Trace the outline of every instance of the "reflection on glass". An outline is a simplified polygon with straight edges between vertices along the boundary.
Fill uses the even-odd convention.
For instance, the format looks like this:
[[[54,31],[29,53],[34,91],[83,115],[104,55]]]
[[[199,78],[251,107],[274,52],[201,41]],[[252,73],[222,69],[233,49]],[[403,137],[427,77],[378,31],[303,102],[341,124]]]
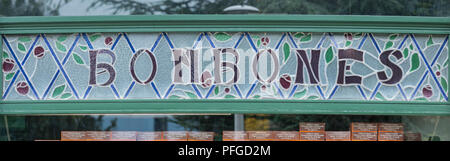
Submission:
[[[437,16],[444,17],[450,15],[449,8],[450,3],[446,0],[344,0],[340,1],[330,0],[279,0],[275,1],[271,0],[183,0],[123,0],[119,1],[101,0],[30,0],[26,1],[22,0],[0,0],[0,15],[7,16],[75,16],[98,15],[153,15],[176,14],[225,14],[224,9],[231,6],[238,5],[246,5],[255,7],[259,10],[261,14],[316,14],[339,15],[387,15],[410,16]]]
[[[2,115],[0,122],[0,141],[23,141],[46,140],[60,140],[61,131],[127,131],[150,132],[179,131],[204,132],[214,132],[214,141],[222,141],[222,131],[234,131],[234,120],[233,115],[69,115],[47,116],[24,116]],[[351,122],[381,123],[403,123],[405,133],[420,133],[422,141],[441,141],[450,140],[450,130],[448,126],[450,122],[450,117],[438,116],[401,116],[353,115],[349,116],[343,115],[283,115],[261,114],[244,114],[244,131],[299,131],[299,122],[310,122],[325,123],[325,131],[350,131]]]

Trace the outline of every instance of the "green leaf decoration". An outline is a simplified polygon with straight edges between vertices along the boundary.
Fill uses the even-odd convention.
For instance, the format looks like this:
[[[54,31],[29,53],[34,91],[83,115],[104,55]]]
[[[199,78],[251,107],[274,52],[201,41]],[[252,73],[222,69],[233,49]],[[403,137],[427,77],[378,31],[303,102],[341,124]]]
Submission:
[[[189,92],[185,91],[185,94],[191,99],[197,99],[198,98],[196,94]]]
[[[414,50],[414,48],[412,44],[410,44],[409,48],[410,50]]]
[[[442,86],[442,87],[446,93],[448,91],[448,87],[447,80],[443,77],[442,76],[440,82]]]
[[[73,95],[70,93],[64,93],[61,97],[61,99],[67,99],[71,97]]]
[[[90,41],[94,42],[96,40],[101,37],[101,34],[97,33],[89,36]]]
[[[85,51],[89,48],[86,46],[79,46],[79,48],[83,51]]]
[[[74,59],[76,63],[81,65],[85,63],[84,62],[82,58],[76,53],[73,53],[73,59]]]
[[[57,41],[62,42],[66,40],[67,38],[67,36],[59,36],[57,39]]]
[[[237,97],[233,95],[232,95],[227,95],[223,98],[228,99],[233,99]]]
[[[427,99],[423,97],[420,97],[413,100],[417,101],[429,101]]]
[[[409,53],[409,49],[408,48],[404,48],[403,53],[403,57],[406,58],[408,57]]]
[[[427,47],[434,44],[434,43],[431,36],[429,36],[429,38],[427,42]]]
[[[7,52],[3,51],[2,52],[2,58],[9,58],[9,56]]]
[[[346,41],[345,46],[346,47],[350,46],[352,42],[353,41]]]
[[[17,45],[18,50],[22,52],[26,52],[26,51],[25,47],[23,43],[18,43],[18,47]]]
[[[305,89],[299,92],[296,92],[293,96],[293,98],[303,98],[306,94],[307,92],[306,87]]]
[[[285,42],[283,46],[284,57],[284,61],[282,62],[286,62],[288,59],[290,55],[290,48],[289,44]]]
[[[261,44],[261,40],[259,38],[257,42],[257,46],[258,48]]]
[[[376,93],[375,98],[379,99],[380,100],[385,101],[387,100],[383,97],[385,96],[382,96],[380,92],[377,92],[377,95]]]
[[[389,40],[394,40],[400,35],[398,34],[393,34],[389,35]]]
[[[305,34],[302,32],[298,32],[292,36],[296,37],[294,38],[299,38],[304,36]]]
[[[312,34],[313,33],[308,33],[308,34],[301,38],[300,41],[301,42],[307,42],[311,40]]]
[[[411,72],[417,70],[420,65],[420,62],[419,57],[417,53],[414,53],[411,58],[411,64],[410,69],[409,71]]]
[[[66,85],[62,85],[57,87],[53,90],[52,97],[55,98],[61,94],[62,94],[63,90],[64,92],[65,86]]]
[[[393,46],[393,42],[392,41],[388,41],[385,46],[385,49],[388,49],[392,47]]]
[[[358,39],[362,36],[362,33],[361,32],[353,34],[353,38]]]
[[[8,74],[7,74],[5,78],[5,80],[9,81],[7,80],[9,80],[14,76],[15,72],[13,72]]]
[[[310,96],[306,99],[309,100],[315,100],[319,99],[319,97],[314,95]]]
[[[217,85],[214,90],[214,94],[217,95],[219,94],[219,87]]]
[[[251,98],[258,99],[262,97],[260,95],[256,95]]]
[[[252,35],[251,38],[254,39],[258,39],[261,38],[257,35]]]
[[[449,66],[448,65],[449,60],[447,59],[444,64],[443,66],[445,67]]]
[[[219,41],[226,41],[230,39],[232,37],[228,34],[223,32],[219,32],[219,33],[214,34],[215,39]]]
[[[21,37],[17,39],[21,42],[27,42],[31,41],[31,38],[29,37]]]
[[[179,99],[183,98],[177,95],[171,95],[171,97],[170,95],[168,99]]]
[[[436,64],[438,68],[439,72],[441,70],[441,66],[438,64]]]
[[[329,63],[333,60],[334,56],[332,47],[330,46],[327,50],[325,55],[326,61],[326,63]]]
[[[64,52],[68,51],[67,50],[65,46],[66,45],[61,44],[63,43],[57,42],[56,43],[56,47],[59,51]]]

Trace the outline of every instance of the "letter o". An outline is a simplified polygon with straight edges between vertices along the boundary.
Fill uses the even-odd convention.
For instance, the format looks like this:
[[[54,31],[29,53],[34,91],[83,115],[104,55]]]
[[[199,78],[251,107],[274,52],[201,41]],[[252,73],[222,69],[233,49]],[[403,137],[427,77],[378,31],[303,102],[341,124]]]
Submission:
[[[155,60],[154,54],[147,50],[143,49],[142,49],[138,51],[133,55],[133,56],[130,63],[130,71],[132,76],[135,81],[141,84],[146,84],[152,81],[154,78],[156,74],[157,67],[156,62],[156,58]],[[148,79],[144,82],[143,82],[137,77],[134,69],[135,63],[138,57],[144,52],[148,54],[152,62],[152,72]]]
[[[254,59],[252,66],[253,69],[252,70],[254,74],[259,81],[264,82],[270,83],[274,80],[275,80],[277,76],[279,73],[279,64],[277,55],[272,51],[274,50],[268,49],[267,51],[271,56],[273,60],[274,64],[274,71],[269,79],[265,80],[267,81],[262,80],[259,75],[257,69],[258,62],[260,55],[266,50],[262,50],[257,53]]]

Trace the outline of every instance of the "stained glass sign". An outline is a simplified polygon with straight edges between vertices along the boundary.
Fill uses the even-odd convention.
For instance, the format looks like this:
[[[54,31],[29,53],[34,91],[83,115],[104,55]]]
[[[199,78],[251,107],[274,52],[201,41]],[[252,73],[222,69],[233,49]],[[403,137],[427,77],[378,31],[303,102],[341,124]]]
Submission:
[[[90,33],[19,35],[2,35],[3,100],[86,100],[135,99],[282,99],[305,100],[348,100],[419,101],[444,102],[448,100],[448,35],[399,34],[349,33],[322,33],[288,32],[251,33],[243,32],[229,33],[221,32],[183,33],[179,32],[171,33]]]

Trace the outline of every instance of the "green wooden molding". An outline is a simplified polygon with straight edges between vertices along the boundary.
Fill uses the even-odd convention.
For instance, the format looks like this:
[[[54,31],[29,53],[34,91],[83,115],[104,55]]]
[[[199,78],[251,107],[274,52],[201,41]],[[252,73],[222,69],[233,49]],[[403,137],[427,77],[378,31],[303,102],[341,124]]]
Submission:
[[[450,17],[419,17],[397,16],[361,16],[307,15],[166,15],[162,16],[112,16],[38,17],[0,17],[0,34],[66,33],[87,32],[203,32],[207,31],[248,32],[362,32],[379,33],[406,33],[429,34],[450,34]],[[391,101],[337,101],[317,100],[311,101],[289,100],[230,100],[81,100],[51,101],[0,101],[0,115],[67,114],[147,114],[204,113],[255,113],[278,114],[335,114],[358,115],[450,115],[450,103]],[[0,78],[4,75],[0,72]],[[2,46],[0,40],[0,51]]]
[[[0,17],[0,34],[19,34],[42,33],[63,33],[86,32],[189,32],[222,31],[233,32],[231,31],[266,32],[360,32],[383,33],[412,33],[435,34],[450,34],[450,17],[420,17],[398,16],[358,16],[336,15],[164,15],[160,16],[68,16],[46,17]]]
[[[15,115],[46,114],[149,114],[159,113],[167,114],[194,113],[254,113],[277,114],[335,114],[358,115],[450,115],[450,107],[448,103],[397,102],[363,101],[302,101],[280,100],[112,100],[108,101],[100,100],[82,100],[78,101],[29,101],[25,102],[15,101],[5,101],[1,103],[0,114]]]

